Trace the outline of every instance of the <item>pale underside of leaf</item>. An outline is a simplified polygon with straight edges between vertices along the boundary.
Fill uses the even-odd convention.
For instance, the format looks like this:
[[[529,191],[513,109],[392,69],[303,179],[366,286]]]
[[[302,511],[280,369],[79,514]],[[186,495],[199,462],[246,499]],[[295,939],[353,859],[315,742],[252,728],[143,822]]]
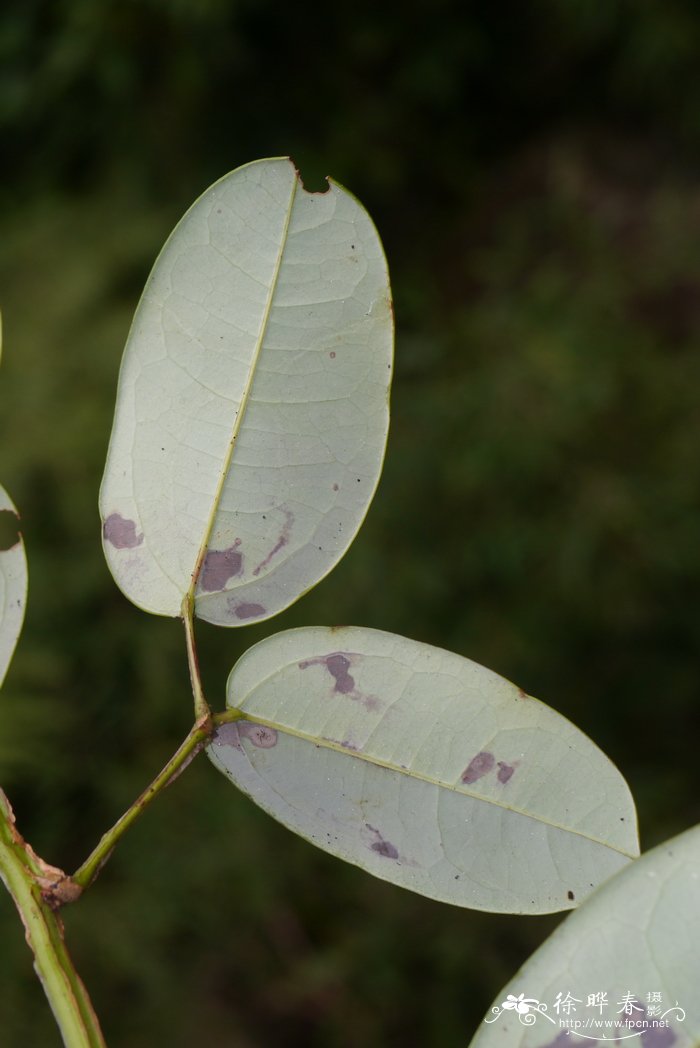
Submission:
[[[2,685],[14,651],[22,626],[26,606],[27,584],[27,567],[23,541],[19,529],[19,516],[14,505],[4,489],[0,485],[0,516],[2,520],[2,539],[0,553],[0,685]]]
[[[266,160],[239,168],[206,191],[179,223],[157,260],[136,313],[122,363],[114,424],[100,498],[105,554],[119,586],[140,608],[160,614],[179,615],[184,594],[194,591],[196,615],[222,625],[241,625],[269,617],[291,603],[332,569],[357,533],[377,484],[386,442],[393,343],[393,320],[386,264],[379,238],[366,212],[349,193],[333,182],[323,194],[306,193],[290,160]]]
[[[696,827],[645,854],[598,889],[577,912],[571,914],[526,963],[498,997],[471,1044],[473,1048],[591,1048],[601,1039],[635,1048],[684,1048],[700,1044],[700,827]],[[554,1022],[530,1012],[527,1024],[514,1008],[502,1009],[503,1002],[520,995],[544,1003]],[[567,1033],[553,1007],[557,994],[568,994],[578,1000],[569,1018],[581,1020],[581,1026]],[[608,1002],[600,1009],[588,1007],[588,994],[605,993]],[[592,1018],[611,1021],[607,1028],[583,1025]],[[629,1017],[620,1003],[625,997],[632,998]],[[642,1026],[624,1027],[626,1017]]]
[[[238,661],[229,678],[227,703],[242,719],[221,727],[208,751],[214,764],[278,820],[319,846],[383,878],[426,895],[458,905],[504,912],[540,913],[570,908],[638,853],[635,810],[627,785],[610,761],[572,724],[498,675],[460,656],[383,632],[359,628],[309,628],[278,634],[253,647]]]

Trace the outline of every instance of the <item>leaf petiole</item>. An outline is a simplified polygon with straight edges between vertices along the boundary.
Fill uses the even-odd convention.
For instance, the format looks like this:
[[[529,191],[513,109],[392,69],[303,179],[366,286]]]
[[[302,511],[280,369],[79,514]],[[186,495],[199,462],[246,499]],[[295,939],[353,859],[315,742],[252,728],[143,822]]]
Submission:
[[[114,825],[101,838],[97,846],[75,873],[72,880],[83,889],[91,885],[110,856],[113,849],[121,837],[158,795],[174,781],[205,746],[214,729],[214,724],[209,711],[197,720],[181,745],[149,786],[141,794]]]

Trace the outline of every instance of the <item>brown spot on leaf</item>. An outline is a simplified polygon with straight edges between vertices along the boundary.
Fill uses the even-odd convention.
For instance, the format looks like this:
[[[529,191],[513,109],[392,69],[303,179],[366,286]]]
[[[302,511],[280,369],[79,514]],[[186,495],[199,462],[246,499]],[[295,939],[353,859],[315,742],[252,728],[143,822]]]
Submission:
[[[499,760],[498,764],[497,779],[503,784],[507,783],[512,776],[515,770],[515,766]]]
[[[527,694],[524,689],[520,688],[518,688],[518,694],[519,698],[524,699],[528,698]]]
[[[124,518],[116,512],[109,515],[104,523],[103,532],[105,540],[118,549],[134,548],[142,544],[144,538],[143,533],[137,534],[135,521]]]
[[[278,738],[277,730],[252,722],[247,722],[243,721],[239,723],[239,734],[248,739],[256,748],[272,748],[277,744]]]
[[[571,889],[567,891],[567,896],[568,900],[573,901],[574,901],[575,897],[574,893]]]
[[[204,592],[214,592],[223,590],[229,579],[241,575],[243,566],[243,557],[238,549],[241,541],[238,537],[230,548],[218,551],[211,550],[206,554],[203,564],[199,583],[200,589]]]
[[[484,775],[491,771],[495,763],[495,759],[492,753],[485,751],[481,751],[474,756],[461,776],[461,782],[467,784],[474,783]]]
[[[0,510],[0,553],[11,549],[18,544],[19,538],[18,517],[16,513],[8,509]]]

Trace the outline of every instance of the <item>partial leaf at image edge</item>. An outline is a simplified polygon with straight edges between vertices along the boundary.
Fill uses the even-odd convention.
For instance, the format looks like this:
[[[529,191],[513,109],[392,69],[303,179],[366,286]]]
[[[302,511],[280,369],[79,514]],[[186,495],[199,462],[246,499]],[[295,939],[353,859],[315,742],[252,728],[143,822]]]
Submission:
[[[621,1039],[632,1048],[685,1048],[700,1042],[700,825],[647,852],[604,884],[545,941],[498,996],[472,1042],[471,1048],[592,1048],[602,1038],[619,1044]],[[575,1011],[567,1016],[581,1026],[566,1029],[567,1012],[558,1015],[554,1005],[558,994],[571,997]],[[511,1002],[521,996],[533,1003],[517,1011]],[[584,1025],[592,1020],[612,1020],[608,1028]],[[587,996],[602,995],[600,1009],[590,1005]],[[625,1012],[624,999],[629,1000],[629,1016]],[[623,1026],[625,1019],[640,1025]]]
[[[26,604],[27,590],[27,566],[23,540],[19,528],[19,513],[4,488],[0,485],[0,520],[2,527],[0,555],[0,687],[4,681],[10,663],[22,628]]]
[[[565,718],[491,671],[453,653],[372,629],[313,627],[276,634],[247,651],[231,671],[227,694],[230,722],[220,725],[207,753],[216,767],[280,822],[323,849],[395,884],[452,904],[499,912],[543,913],[576,907],[591,891],[639,854],[634,803],[623,777],[601,751]]]
[[[133,602],[150,612],[177,617],[187,594],[194,599],[195,615],[220,625],[237,626],[265,619],[285,608],[328,573],[345,552],[361,524],[378,482],[386,443],[393,344],[393,319],[386,263],[379,238],[369,216],[351,194],[332,181],[325,193],[306,193],[290,159],[270,159],[243,166],[214,184],[195,202],[168,239],[150,275],[132,325],[122,363],[114,424],[100,498],[105,554],[118,585]]]

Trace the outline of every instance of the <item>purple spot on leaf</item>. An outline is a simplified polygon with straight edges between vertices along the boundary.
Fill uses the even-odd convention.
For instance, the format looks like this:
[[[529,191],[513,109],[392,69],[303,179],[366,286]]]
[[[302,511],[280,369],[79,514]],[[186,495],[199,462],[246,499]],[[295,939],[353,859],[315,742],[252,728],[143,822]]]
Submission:
[[[276,730],[256,723],[243,721],[239,723],[239,731],[240,735],[250,740],[251,743],[258,748],[272,748],[277,744],[278,736]]]
[[[503,784],[507,783],[512,776],[515,770],[515,766],[499,760],[498,764],[497,779]]]
[[[212,738],[213,745],[223,747],[232,747],[241,750],[240,738],[238,724],[234,722],[221,725],[217,728]]]
[[[238,550],[241,539],[236,539],[233,545],[227,549],[219,551],[210,551],[206,554],[203,564],[200,580],[200,589],[205,592],[223,591],[228,580],[241,574],[243,563],[243,556]]]
[[[235,606],[233,610],[236,617],[242,620],[250,618],[257,617],[266,613],[266,609],[261,605],[257,603],[247,603],[243,602]]]
[[[371,844],[371,850],[384,857],[390,858],[395,860],[398,859],[398,851],[394,845],[387,841],[383,840]]]
[[[285,523],[277,541],[265,558],[256,567],[252,573],[255,577],[267,566],[275,555],[288,543],[292,525],[294,521],[294,515],[287,509],[282,510],[286,518]]]
[[[355,686],[355,681],[348,671],[350,665],[350,661],[345,655],[339,654],[331,655],[326,658],[326,665],[329,672],[335,681],[334,690],[341,693],[346,694],[352,692]]]
[[[494,768],[495,760],[493,754],[487,751],[482,751],[474,756],[461,776],[461,783],[470,784],[475,782]]]
[[[104,522],[103,531],[105,540],[118,549],[134,548],[142,544],[144,536],[142,532],[137,535],[135,521],[123,518],[119,513],[111,513]]]
[[[632,1020],[634,1027],[623,1018],[621,1025],[625,1033],[629,1035],[629,1030],[634,1030],[638,1035],[641,1031],[641,1041],[643,1048],[671,1048],[677,1039],[677,1035],[670,1026],[657,1026],[653,1025],[657,1020],[649,1017],[649,1013],[644,1005],[638,1005],[632,1015],[626,1018]]]
[[[643,1048],[668,1048],[676,1042],[677,1036],[671,1027],[656,1027],[650,1026],[642,1032],[641,1037]]]
[[[364,695],[357,691],[354,677],[349,672],[352,661],[357,656],[350,653],[337,652],[302,661],[298,664],[300,669],[304,670],[311,666],[318,665],[324,665],[334,680],[333,693],[346,695],[354,701],[358,701],[369,711],[381,709],[381,703],[377,697],[372,695]]]
[[[383,857],[389,858],[395,860],[399,859],[399,853],[396,847],[390,842],[384,839],[380,832],[375,828],[369,824],[365,824],[367,828],[375,835],[376,839],[370,846],[371,850]]]
[[[334,691],[344,694],[350,694],[355,686],[355,681],[348,671],[351,663],[347,655],[340,653],[333,653],[326,656],[313,659],[305,660],[299,663],[299,668],[304,669],[314,665],[325,665],[331,675],[335,679]]]
[[[576,1040],[569,1030],[564,1030],[553,1039],[541,1048],[571,1048],[575,1045],[583,1044],[584,1042],[580,1040]]]

